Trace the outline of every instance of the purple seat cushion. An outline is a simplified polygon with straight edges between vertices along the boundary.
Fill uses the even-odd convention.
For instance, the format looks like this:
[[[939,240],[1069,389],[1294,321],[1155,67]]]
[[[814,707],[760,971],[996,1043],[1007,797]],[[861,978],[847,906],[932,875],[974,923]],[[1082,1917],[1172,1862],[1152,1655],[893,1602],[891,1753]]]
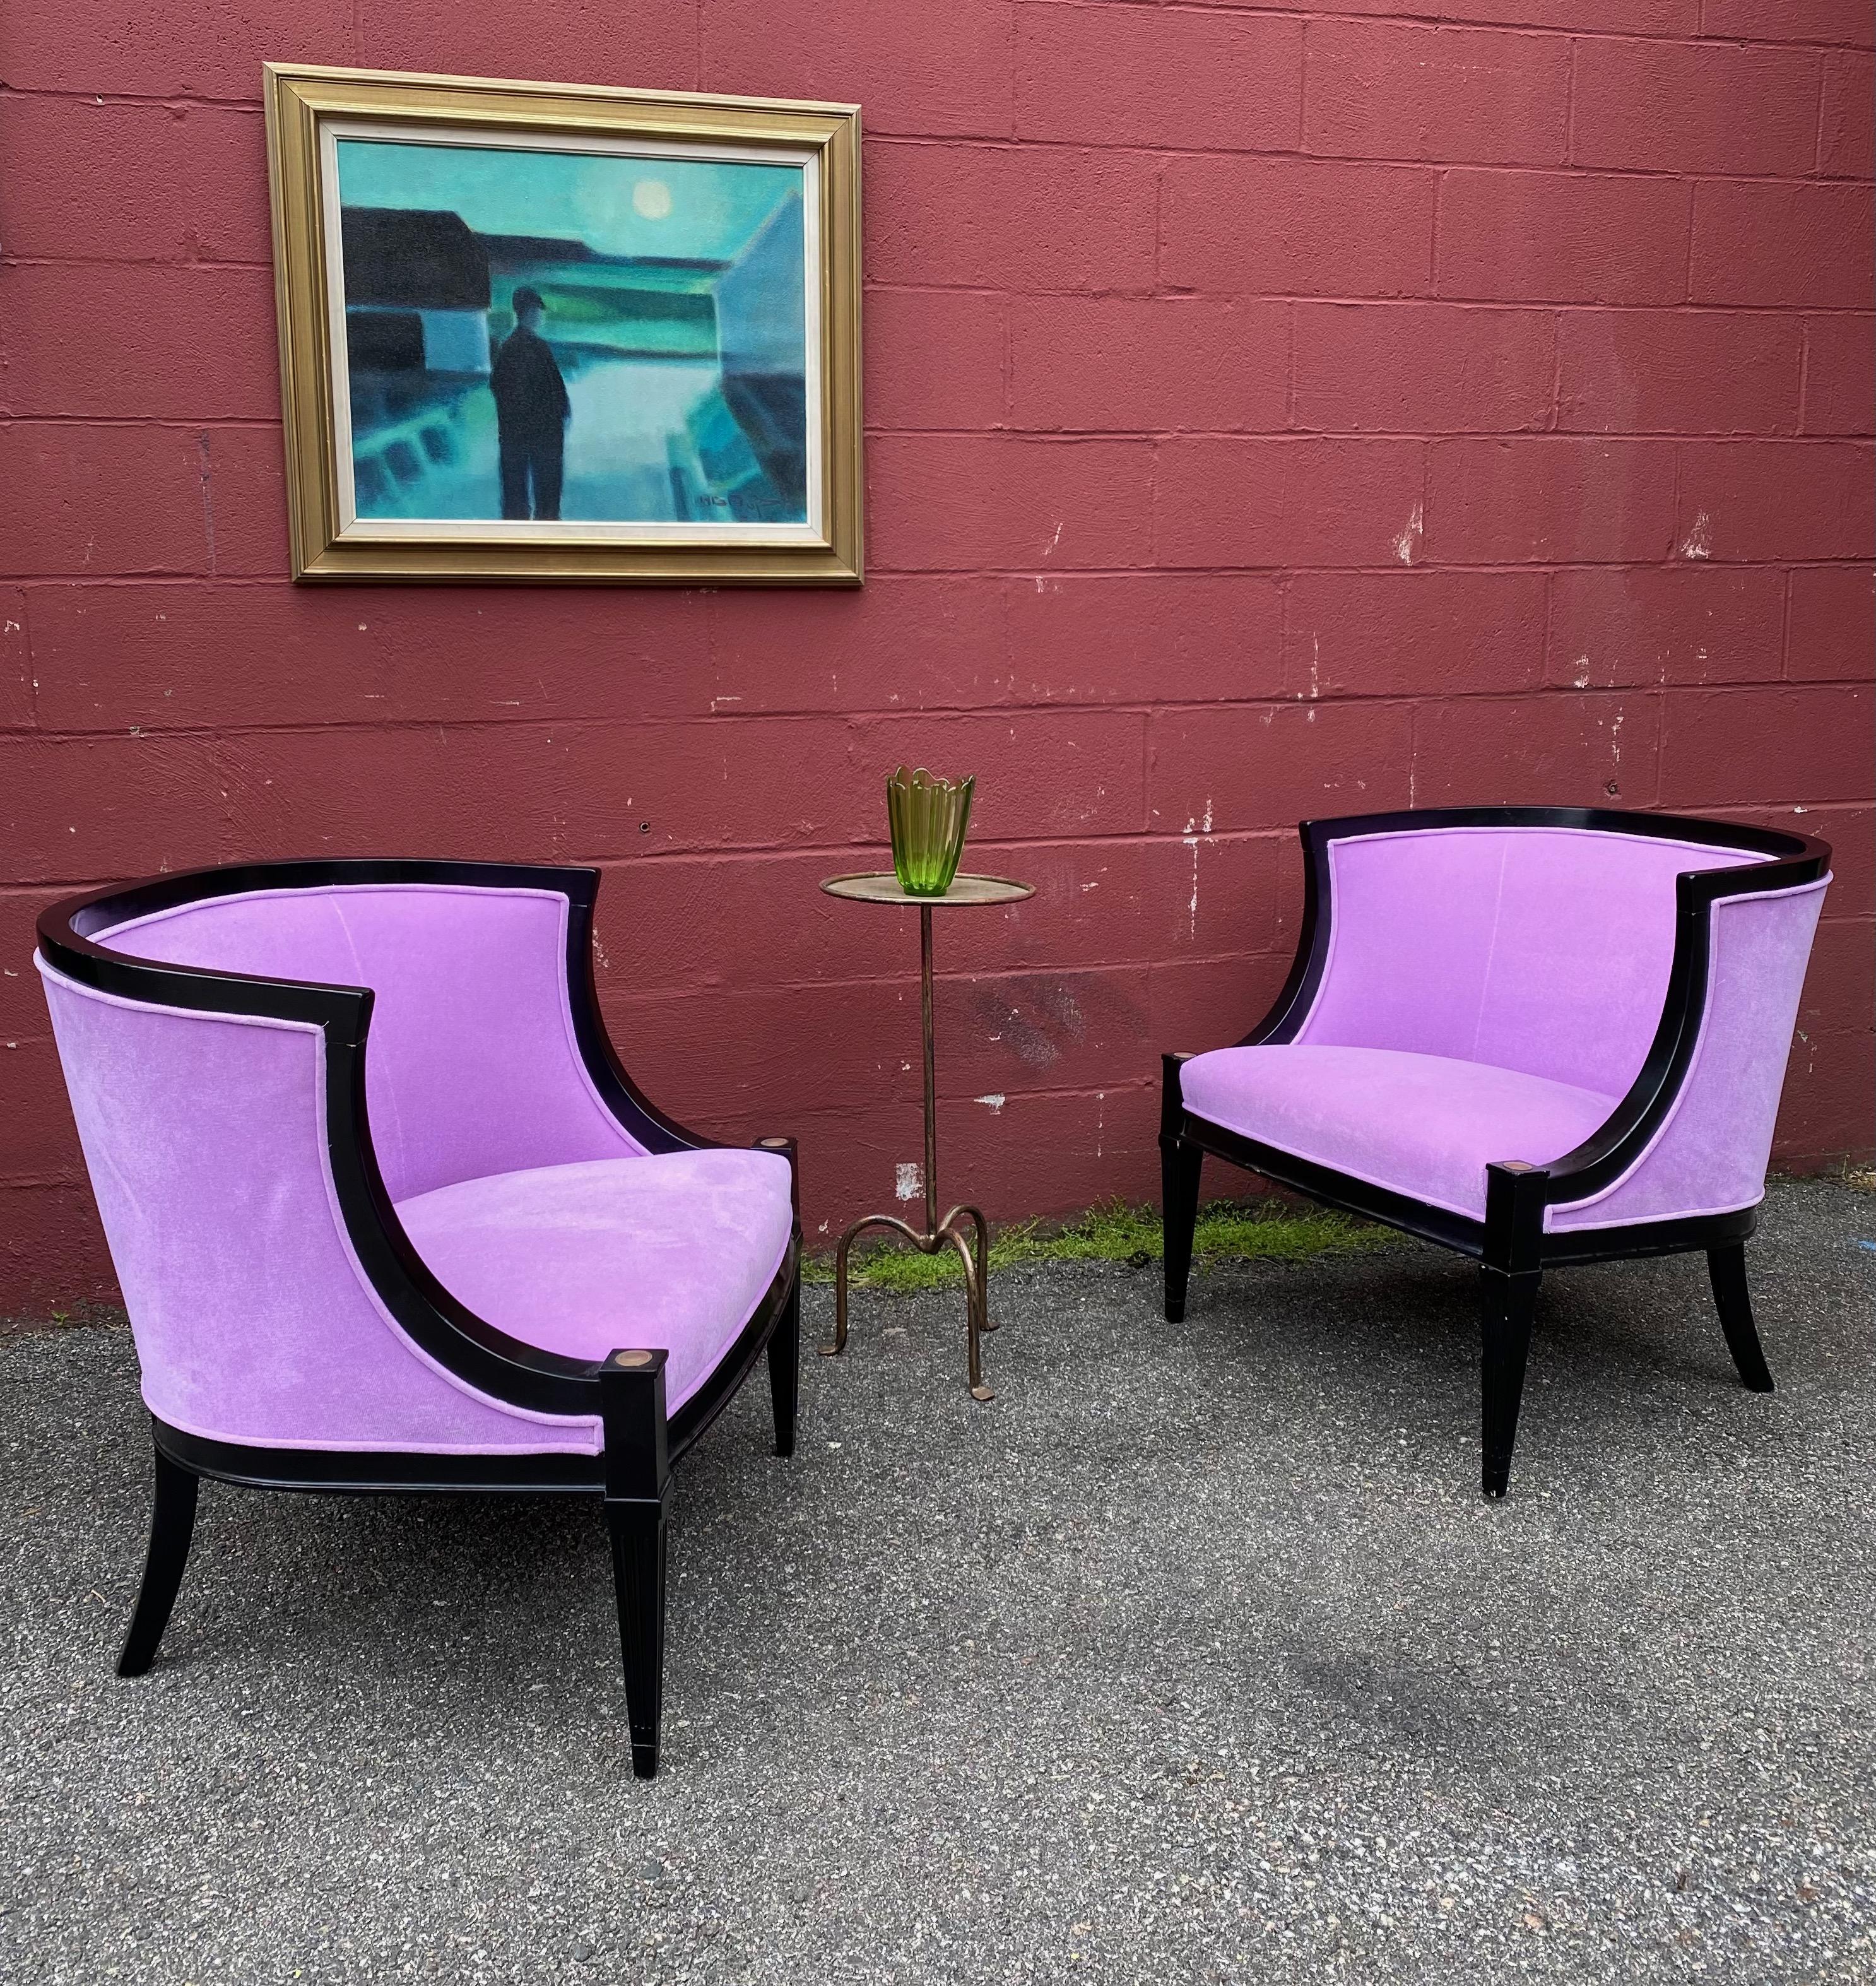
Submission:
[[[534,1347],[593,1361],[620,1347],[666,1348],[667,1410],[674,1413],[711,1373],[754,1312],[783,1261],[793,1225],[788,1163],[775,1153],[724,1149],[588,1161],[475,1178],[401,1201],[396,1211],[409,1239],[445,1288],[489,1324]]]
[[[1195,1056],[1182,1068],[1182,1092],[1188,1110],[1229,1130],[1353,1177],[1479,1220],[1485,1214],[1485,1166],[1495,1160],[1548,1163],[1575,1147],[1610,1116],[1618,1099],[1598,1092],[1488,1064],[1390,1049],[1295,1045],[1226,1049]]]

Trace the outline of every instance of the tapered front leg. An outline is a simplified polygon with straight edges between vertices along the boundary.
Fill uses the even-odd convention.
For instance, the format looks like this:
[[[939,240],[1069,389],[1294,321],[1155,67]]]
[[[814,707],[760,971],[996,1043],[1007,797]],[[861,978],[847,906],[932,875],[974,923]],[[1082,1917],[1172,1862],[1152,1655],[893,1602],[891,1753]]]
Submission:
[[[1505,1496],[1520,1412],[1531,1325],[1541,1274],[1535,1271],[1510,1274],[1486,1264],[1481,1269],[1482,1321],[1481,1382],[1482,1488],[1484,1496],[1494,1501]]]
[[[786,1305],[768,1341],[766,1354],[775,1428],[775,1453],[787,1458],[795,1452],[798,1395],[801,1286],[798,1272]]]
[[[141,1676],[152,1666],[177,1597],[190,1545],[197,1503],[199,1478],[169,1459],[159,1446],[154,1449],[155,1475],[150,1531],[145,1569],[135,1606],[116,1665],[119,1677]]]
[[[1541,1251],[1548,1176],[1545,1170],[1521,1160],[1488,1163],[1481,1281],[1482,1310],[1481,1380],[1482,1490],[1486,1499],[1496,1500],[1505,1496],[1518,1426],[1532,1321],[1541,1275]]]
[[[1182,1136],[1184,1116],[1179,1074],[1188,1055],[1169,1053],[1162,1057],[1164,1083],[1160,1140],[1162,1180],[1162,1230],[1165,1284],[1164,1311],[1168,1322],[1179,1322],[1185,1316],[1203,1160],[1202,1150]]]
[[[617,1501],[609,1498],[605,1507],[614,1570],[617,1613],[634,1776],[651,1779],[657,1772],[661,1737],[666,1584],[667,1527],[664,1502]]]
[[[1732,1243],[1707,1251],[1710,1277],[1723,1331],[1742,1382],[1750,1389],[1760,1393],[1773,1391],[1773,1384],[1756,1329],[1745,1269],[1743,1243]]]
[[[614,1564],[618,1620],[634,1774],[648,1779],[657,1771],[661,1732],[666,1586],[666,1508],[670,1482],[665,1405],[665,1351],[627,1349],[612,1352],[600,1372],[605,1447],[605,1509]]]

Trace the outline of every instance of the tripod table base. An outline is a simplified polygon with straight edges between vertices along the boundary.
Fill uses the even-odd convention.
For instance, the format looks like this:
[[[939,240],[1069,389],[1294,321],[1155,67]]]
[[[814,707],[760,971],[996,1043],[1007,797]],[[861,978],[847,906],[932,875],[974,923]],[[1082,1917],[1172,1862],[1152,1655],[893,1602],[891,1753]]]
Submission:
[[[893,1230],[923,1253],[936,1255],[948,1246],[955,1247],[963,1263],[966,1285],[968,1383],[972,1399],[983,1403],[996,1397],[983,1378],[980,1340],[982,1335],[997,1328],[987,1311],[987,1224],[981,1210],[969,1205],[954,1207],[933,1230],[921,1232],[897,1216],[883,1214],[862,1216],[842,1234],[837,1252],[835,1275],[835,1328],[833,1341],[819,1347],[822,1356],[837,1356],[845,1351],[848,1335],[849,1257],[853,1240],[869,1227],[883,1227]],[[968,1239],[963,1225],[968,1222],[974,1236]]]

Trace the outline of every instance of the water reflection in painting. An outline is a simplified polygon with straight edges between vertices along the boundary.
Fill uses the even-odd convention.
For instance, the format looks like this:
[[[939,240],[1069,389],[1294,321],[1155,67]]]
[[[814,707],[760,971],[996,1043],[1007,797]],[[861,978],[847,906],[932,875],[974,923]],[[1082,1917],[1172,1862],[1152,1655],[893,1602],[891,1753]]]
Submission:
[[[345,137],[336,143],[355,507],[361,519],[799,523],[806,519],[808,474],[803,171],[797,164]]]

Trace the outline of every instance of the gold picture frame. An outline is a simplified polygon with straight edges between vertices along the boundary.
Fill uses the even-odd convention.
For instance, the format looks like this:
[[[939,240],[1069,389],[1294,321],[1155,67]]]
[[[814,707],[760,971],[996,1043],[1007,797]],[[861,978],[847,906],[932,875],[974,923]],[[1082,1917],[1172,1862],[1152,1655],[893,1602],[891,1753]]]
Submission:
[[[265,86],[291,541],[294,580],[857,584],[862,581],[863,472],[860,372],[859,110],[855,106],[268,63]]]

